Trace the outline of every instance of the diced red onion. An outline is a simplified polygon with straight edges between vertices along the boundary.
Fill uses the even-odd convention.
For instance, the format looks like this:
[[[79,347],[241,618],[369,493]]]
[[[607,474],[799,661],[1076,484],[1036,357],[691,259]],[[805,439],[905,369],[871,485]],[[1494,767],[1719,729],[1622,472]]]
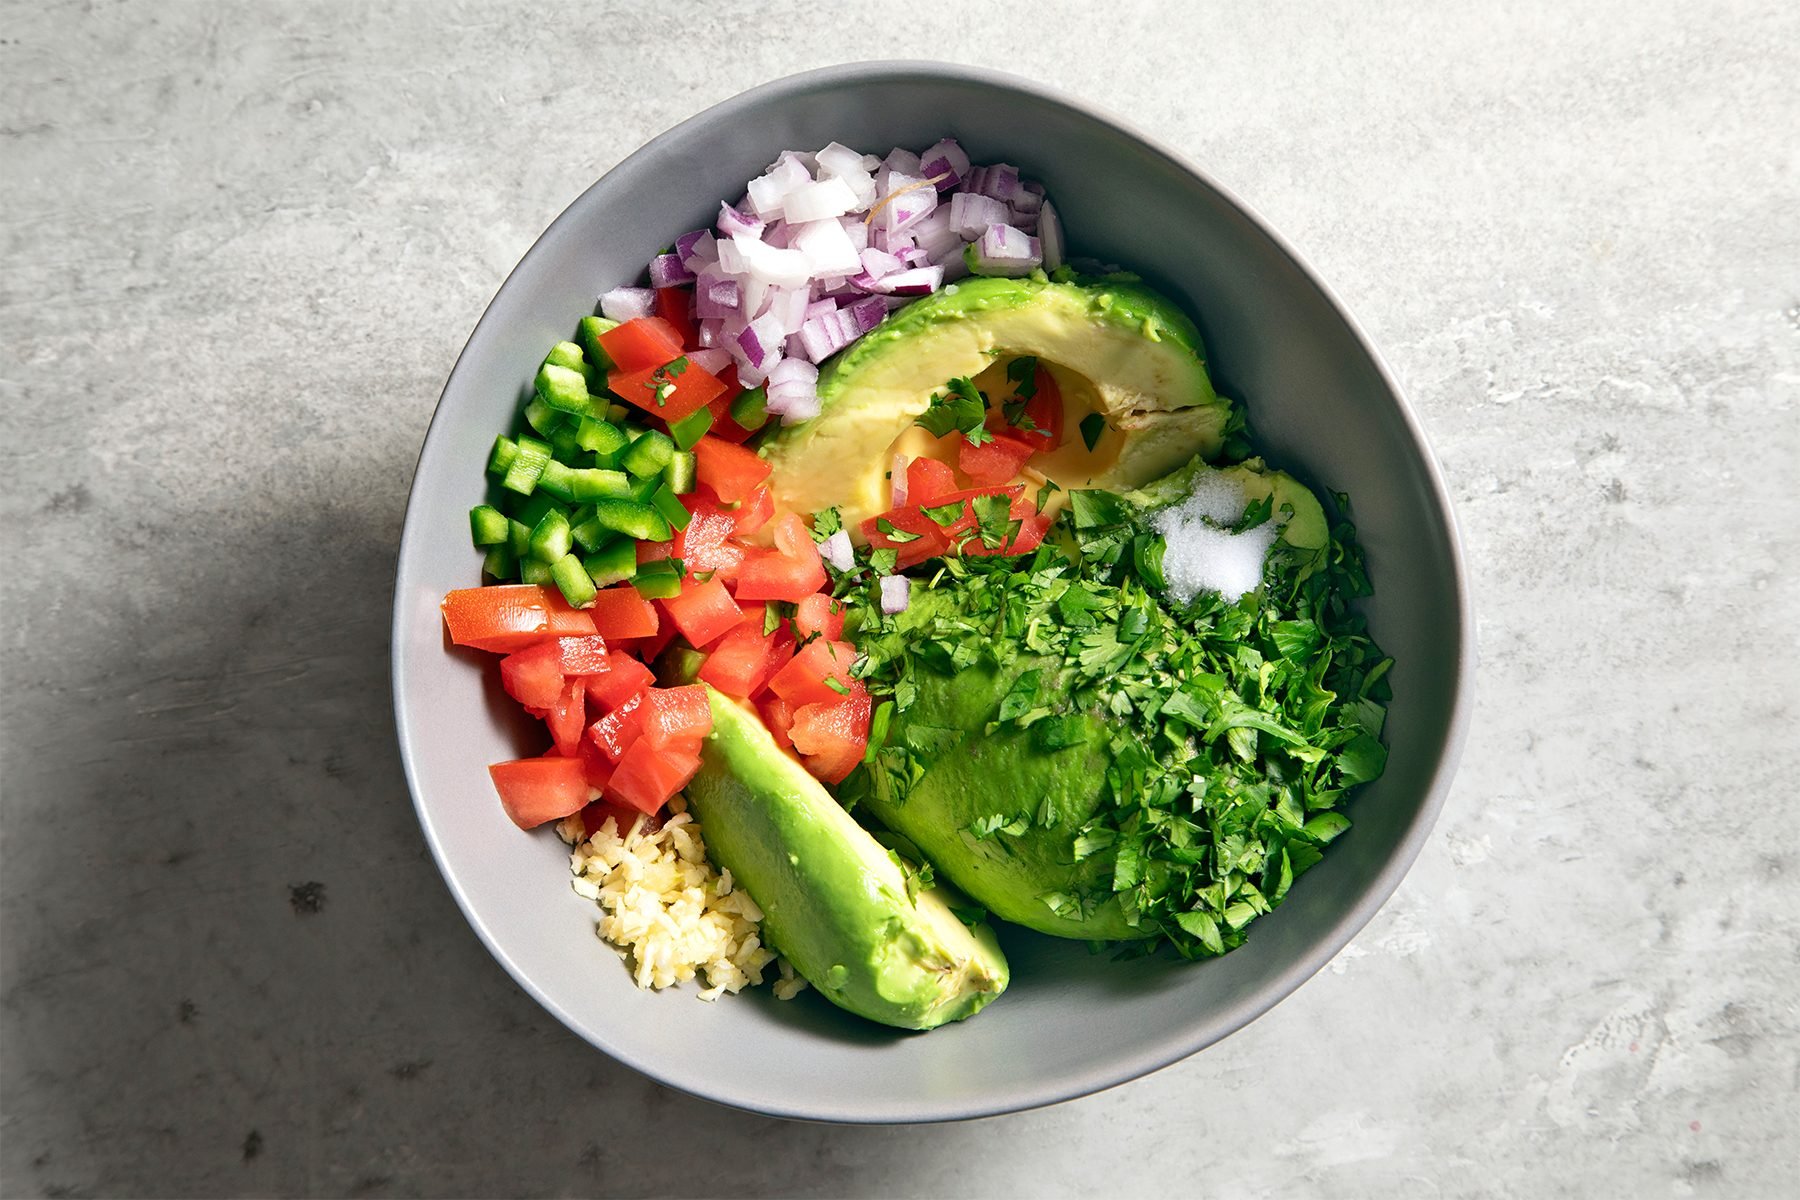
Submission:
[[[817,546],[822,559],[840,572],[848,572],[854,568],[854,549],[847,531],[840,529],[829,536]]]
[[[805,319],[811,319],[836,312],[839,307],[835,299],[827,298],[822,298],[813,301],[807,305],[804,314]]]
[[[649,264],[649,276],[652,288],[665,288],[693,282],[696,276],[682,261],[678,255],[672,253],[655,256]]]
[[[1007,202],[1014,212],[1021,214],[1035,214],[1041,210],[1045,197],[1041,189],[1033,192],[1028,185],[1022,183]]]
[[[931,213],[937,206],[937,191],[926,185],[925,178],[895,171],[891,174],[886,194],[892,197],[885,202],[880,215],[881,223],[890,235],[907,229]]]
[[[1039,215],[1039,235],[1043,256],[1043,266],[1046,271],[1053,271],[1063,265],[1065,248],[1060,219],[1053,205],[1046,200],[1041,207]]]
[[[789,226],[782,220],[778,219],[771,222],[765,230],[761,239],[765,244],[780,249],[786,249],[791,247],[791,232]]]
[[[879,297],[867,297],[849,304],[844,310],[855,323],[857,336],[867,332],[885,319],[888,309]]]
[[[806,318],[810,295],[808,290],[796,290],[778,289],[771,292],[768,314],[777,319],[784,334],[791,334],[799,331]]]
[[[1009,164],[1001,163],[986,167],[979,188],[974,189],[985,195],[1009,204],[1022,192],[1017,168]]]
[[[784,358],[772,368],[768,376],[767,395],[767,410],[783,417],[783,424],[794,424],[817,415],[820,406],[816,390],[818,372],[814,365],[797,358]]]
[[[970,159],[954,138],[945,138],[921,153],[921,173],[930,179],[948,175],[948,179],[940,179],[936,186],[941,193],[953,190],[970,168]]]
[[[725,318],[741,311],[743,295],[741,285],[735,280],[723,274],[714,267],[702,270],[695,283],[696,313],[702,319]]]
[[[729,238],[741,235],[759,237],[765,227],[764,222],[742,212],[728,203],[722,203],[716,227],[720,235]]]
[[[821,362],[848,343],[849,338],[844,336],[834,311],[825,316],[811,318],[804,322],[798,334],[803,350],[803,358],[814,363]]]
[[[945,280],[945,268],[940,265],[913,268],[886,276],[875,284],[875,290],[885,293],[900,296],[914,296],[925,295],[937,290]]]
[[[967,246],[961,246],[939,261],[933,264],[933,268],[943,271],[942,280],[943,286],[947,286],[958,280],[968,277],[972,273],[966,260]]]
[[[908,456],[896,452],[891,456],[889,473],[890,485],[890,507],[897,508],[908,503],[908,488],[907,469],[909,461]]]
[[[902,251],[899,256],[899,260],[903,266],[910,267],[927,265],[930,261],[930,255],[924,247],[915,246]]]
[[[998,200],[984,195],[960,192],[952,195],[950,209],[950,227],[965,240],[977,238],[992,224],[1004,224],[1010,215],[1008,208]]]
[[[893,615],[906,610],[909,606],[911,581],[908,577],[899,575],[883,576],[880,581],[880,607],[883,613]]]
[[[885,275],[894,273],[902,268],[902,260],[894,255],[882,250],[871,247],[862,252],[860,258],[864,275],[877,280]]]
[[[737,237],[732,240],[743,254],[747,275],[771,286],[787,288],[798,288],[806,285],[811,278],[810,264],[807,255],[802,251],[776,247],[763,242]]]
[[[791,223],[804,223],[840,217],[857,207],[857,195],[842,178],[828,177],[818,182],[807,184],[797,188],[787,196],[784,206],[784,219]]]
[[[685,355],[693,365],[716,376],[725,370],[731,363],[731,355],[723,348],[704,348],[687,351]]]
[[[808,258],[811,276],[840,275],[852,274],[862,268],[858,252],[845,228],[836,219],[824,219],[794,227],[792,246]]]
[[[600,296],[601,314],[608,319],[623,322],[651,315],[654,304],[654,292],[647,288],[619,287]]]
[[[766,372],[774,363],[780,342],[785,335],[778,318],[771,315],[764,315],[755,319],[737,335],[736,344],[741,351],[748,366]]]
[[[997,224],[988,227],[979,240],[971,244],[964,258],[972,272],[978,275],[1016,277],[1026,275],[1041,265],[1043,260],[1039,241],[1012,226]]]
[[[813,184],[811,172],[794,152],[784,152],[765,174],[749,182],[748,191],[751,209],[758,218],[770,220],[784,216],[786,197],[801,187]]]
[[[1008,211],[1009,215],[1004,223],[1019,229],[1024,232],[1035,235],[1038,231],[1039,213],[1035,211],[1031,212],[1025,212],[1009,207]]]
[[[724,340],[723,331],[724,321],[715,319],[702,319],[699,323],[697,335],[698,343],[702,348],[710,348],[722,345]]]

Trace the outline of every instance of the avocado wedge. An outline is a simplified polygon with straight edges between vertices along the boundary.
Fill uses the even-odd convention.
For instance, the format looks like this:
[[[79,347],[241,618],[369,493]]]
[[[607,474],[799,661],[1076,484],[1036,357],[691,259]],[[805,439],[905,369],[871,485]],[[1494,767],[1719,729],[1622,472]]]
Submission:
[[[1066,422],[1065,450],[1041,465],[1064,488],[1088,486],[1124,491],[1155,479],[1197,455],[1215,457],[1231,423],[1233,404],[1217,395],[1208,375],[1200,332],[1175,304],[1141,283],[1125,279],[1057,283],[1040,278],[965,280],[910,304],[827,364],[818,383],[820,416],[782,431],[766,447],[777,506],[802,514],[839,507],[847,529],[888,508],[890,452],[951,378],[979,376],[1012,357],[1033,356],[1053,374],[1073,419]],[[1088,455],[1074,431],[1084,411],[1102,415],[1107,432]]]
[[[830,1001],[851,1012],[886,1025],[923,1030],[973,1015],[1006,989],[1009,969],[990,929],[965,927],[936,892],[923,888],[910,897],[903,867],[798,762],[783,751],[752,711],[708,687],[715,728],[704,744],[701,771],[687,787],[687,800],[702,824],[710,855],[744,887],[764,912],[763,935]]]

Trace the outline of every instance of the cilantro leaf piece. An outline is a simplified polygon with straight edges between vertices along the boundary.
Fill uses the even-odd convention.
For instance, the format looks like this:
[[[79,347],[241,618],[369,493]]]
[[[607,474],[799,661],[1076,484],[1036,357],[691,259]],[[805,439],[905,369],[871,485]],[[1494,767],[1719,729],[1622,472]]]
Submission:
[[[876,529],[895,544],[903,544],[918,540],[923,535],[899,529],[887,517],[879,517],[876,522]]]
[[[812,536],[815,543],[822,543],[843,528],[840,514],[837,508],[833,507],[814,514],[813,519]]]
[[[1100,413],[1089,413],[1079,424],[1079,429],[1086,447],[1089,452],[1094,450],[1106,428],[1105,418]]]
[[[1010,499],[1004,492],[974,497],[969,502],[976,516],[978,533],[983,544],[990,549],[997,549],[1005,546],[1017,531],[1011,528]]]
[[[987,412],[986,399],[969,377],[958,377],[947,382],[944,391],[933,395],[926,411],[914,422],[939,438],[954,432],[962,432],[974,446],[992,438],[985,428]]]
[[[1039,361],[1033,356],[1021,356],[1009,362],[1005,369],[1006,377],[1013,383],[1016,396],[1022,400],[1028,400],[1034,397],[1037,391],[1036,376]]]
[[[966,511],[966,501],[956,501],[949,504],[933,506],[922,506],[920,512],[941,527],[949,527],[962,520]]]

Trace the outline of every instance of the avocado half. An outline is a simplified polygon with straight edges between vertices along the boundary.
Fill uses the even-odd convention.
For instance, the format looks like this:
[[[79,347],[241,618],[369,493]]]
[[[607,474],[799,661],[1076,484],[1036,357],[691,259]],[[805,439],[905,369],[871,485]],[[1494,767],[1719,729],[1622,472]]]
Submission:
[[[814,987],[839,1007],[883,1024],[922,1030],[971,1016],[1006,989],[1009,968],[989,927],[967,928],[934,889],[910,889],[901,864],[856,821],[799,762],[781,750],[756,714],[707,686],[715,726],[703,746],[701,769],[685,790],[688,802],[701,822],[710,857],[729,871],[763,911],[762,934]]]
[[[951,378],[977,376],[1003,358],[1031,355],[1053,372],[1063,392],[1107,421],[1098,470],[1071,479],[1049,464],[1044,471],[1065,487],[1089,486],[1125,491],[1161,476],[1198,454],[1210,458],[1220,450],[1232,415],[1232,402],[1217,395],[1208,375],[1201,336],[1191,320],[1171,301],[1136,281],[1053,282],[1040,278],[979,278],[960,282],[908,305],[827,364],[819,377],[820,416],[779,432],[763,451],[774,469],[772,486],[778,507],[805,514],[837,506],[848,529],[889,507],[889,452]],[[1080,445],[1072,424],[1066,441]]]
[[[1038,747],[1028,731],[990,729],[1012,684],[1026,670],[1058,671],[1059,659],[1020,653],[998,666],[982,661],[946,676],[923,666],[913,674],[917,694],[905,712],[895,716],[888,737],[919,754],[924,773],[901,798],[873,786],[859,802],[888,828],[912,841],[942,876],[999,917],[1049,935],[1092,940],[1129,940],[1152,936],[1157,930],[1133,925],[1110,892],[1115,856],[1106,849],[1078,858],[1075,839],[1102,804],[1110,755],[1105,715],[1081,712],[1083,740],[1053,752]],[[1124,497],[1147,512],[1182,502],[1193,492],[1199,473],[1216,471],[1241,485],[1247,503],[1270,497],[1283,522],[1280,538],[1299,551],[1316,551],[1329,541],[1325,517],[1316,497],[1293,477],[1255,460],[1215,469],[1198,460]],[[911,605],[882,636],[909,643],[931,636],[940,619],[956,626],[966,613],[953,578],[929,589],[914,587]]]

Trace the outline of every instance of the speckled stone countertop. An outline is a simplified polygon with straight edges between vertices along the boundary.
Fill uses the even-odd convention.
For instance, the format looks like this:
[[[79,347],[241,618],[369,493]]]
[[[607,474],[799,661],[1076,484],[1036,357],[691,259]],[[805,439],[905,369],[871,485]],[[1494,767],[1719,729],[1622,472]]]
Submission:
[[[1509,1195],[1776,1195],[1800,1172],[1800,849],[1792,822],[1800,645],[1800,8],[1788,3],[1313,4],[1266,12],[1218,4],[610,4],[9,3],[0,8],[0,597],[0,834],[0,1193],[27,1195]],[[881,48],[989,64],[1062,85],[1188,152],[1289,235],[1360,317],[1418,406],[1460,505],[1479,613],[1480,701],[1459,782],[1428,849],[1389,906],[1325,972],[1255,1025],[1197,1057],[1107,1094],[1025,1115],[935,1128],[821,1128],[748,1117],[662,1090],[586,1047],[521,993],[466,928],[419,839],[391,732],[386,652],[392,565],[412,463],[444,376],[492,291],[545,224],[590,181],[657,131],[758,81]]]

